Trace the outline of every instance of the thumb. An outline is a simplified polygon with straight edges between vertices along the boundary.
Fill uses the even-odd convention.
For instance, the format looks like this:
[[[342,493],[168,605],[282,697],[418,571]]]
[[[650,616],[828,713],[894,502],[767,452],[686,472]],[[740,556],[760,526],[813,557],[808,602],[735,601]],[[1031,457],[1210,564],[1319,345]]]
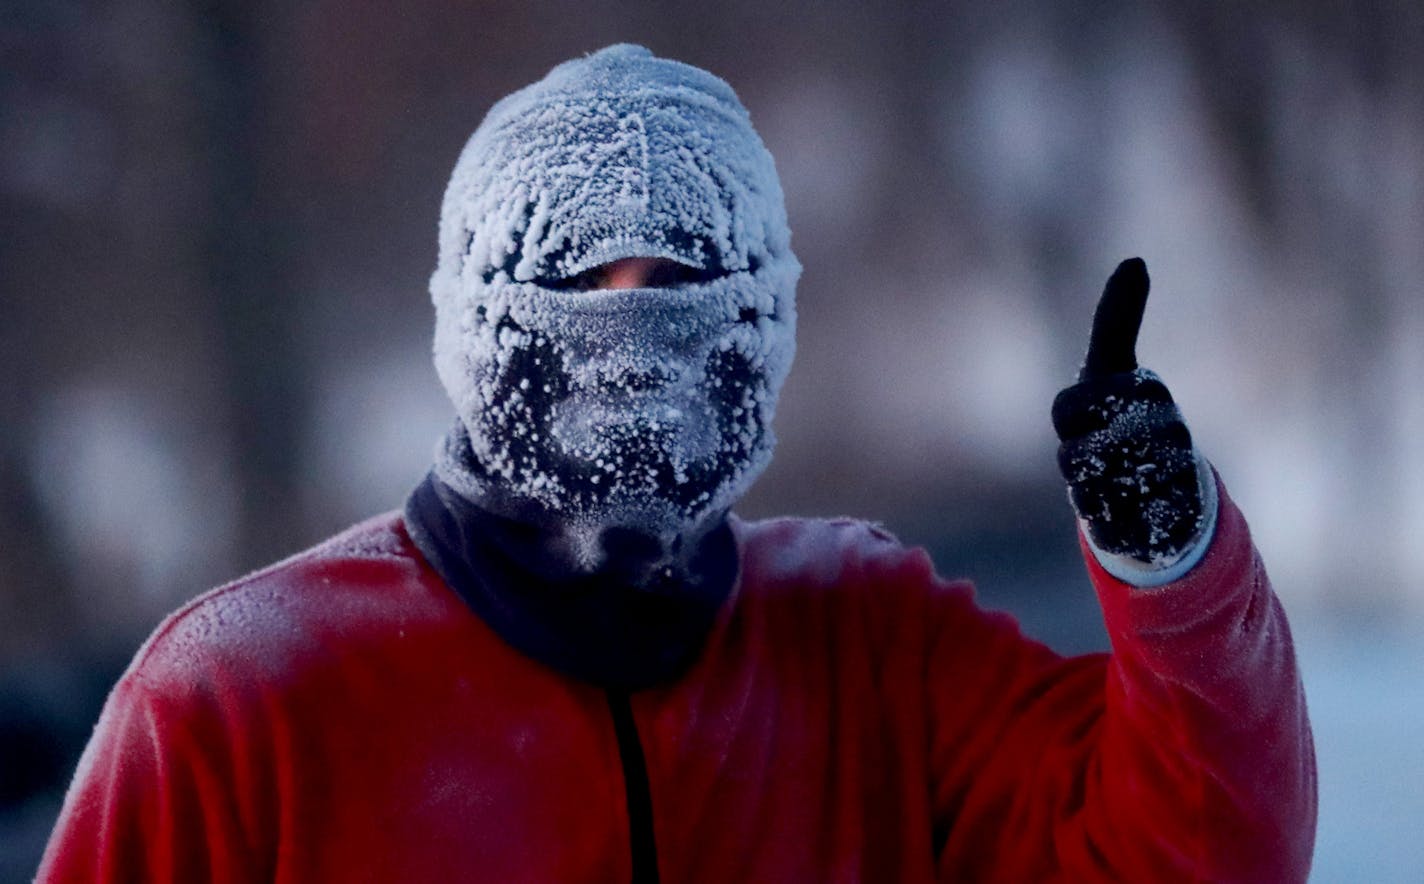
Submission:
[[[1137,367],[1135,348],[1148,294],[1150,282],[1145,263],[1141,258],[1130,258],[1120,264],[1109,279],[1096,309],[1087,354],[1078,378],[1080,382],[1109,374],[1134,371]]]

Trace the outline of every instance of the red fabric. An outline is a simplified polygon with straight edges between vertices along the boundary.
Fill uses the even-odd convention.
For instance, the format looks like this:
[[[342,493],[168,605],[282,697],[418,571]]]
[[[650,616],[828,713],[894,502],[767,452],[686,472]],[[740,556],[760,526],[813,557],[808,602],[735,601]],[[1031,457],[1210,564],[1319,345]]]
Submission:
[[[1235,508],[1223,495],[1218,534],[1205,560],[1180,582],[1149,591],[1117,583],[1088,558],[1116,652],[1067,660],[1021,636],[1012,618],[978,609],[967,586],[937,579],[926,556],[854,521],[736,523],[744,568],[737,591],[696,667],[673,687],[635,694],[632,704],[648,767],[662,881],[1288,881],[1305,879],[1313,841],[1315,784],[1311,739],[1286,623]],[[114,690],[76,776],[40,872],[39,881],[628,881],[629,842],[618,748],[602,691],[559,676],[506,647],[426,567],[394,515],[362,524],[319,548],[203,597],[164,623]]]

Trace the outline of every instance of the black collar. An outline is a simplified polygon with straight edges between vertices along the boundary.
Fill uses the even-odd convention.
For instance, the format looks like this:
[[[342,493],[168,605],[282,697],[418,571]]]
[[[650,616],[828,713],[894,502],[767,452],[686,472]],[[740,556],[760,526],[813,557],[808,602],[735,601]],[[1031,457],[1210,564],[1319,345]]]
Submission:
[[[696,660],[720,609],[732,591],[739,566],[735,538],[725,516],[684,555],[677,566],[647,576],[646,559],[634,537],[610,547],[608,561],[592,574],[558,570],[544,552],[553,534],[537,525],[499,517],[469,501],[429,474],[405,502],[404,519],[413,542],[440,576],[498,635],[521,652],[569,676],[604,687],[631,691],[673,681]]]

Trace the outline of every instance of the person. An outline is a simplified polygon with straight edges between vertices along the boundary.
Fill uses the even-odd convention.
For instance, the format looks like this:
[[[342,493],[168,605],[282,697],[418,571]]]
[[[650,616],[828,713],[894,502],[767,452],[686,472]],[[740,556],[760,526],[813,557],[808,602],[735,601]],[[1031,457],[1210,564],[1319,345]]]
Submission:
[[[1313,846],[1316,788],[1312,743],[1288,626],[1239,511],[1194,443],[1165,385],[1135,362],[1135,342],[1149,283],[1141,260],[1124,261],[1106,285],[1079,380],[1052,409],[1089,577],[1100,599],[1113,651],[1067,658],[1022,635],[1012,617],[978,608],[969,585],[939,578],[926,554],[861,521],[790,518],[746,522],[729,511],[772,456],[772,415],[794,351],[796,263],[774,165],[730,86],[704,71],[623,44],[568,62],[493,107],[460,156],[444,198],[433,293],[436,368],[458,418],[402,512],[372,518],[311,550],[200,597],[161,624],[114,689],[77,771],[39,873],[39,881],[1284,881],[1305,879]]]

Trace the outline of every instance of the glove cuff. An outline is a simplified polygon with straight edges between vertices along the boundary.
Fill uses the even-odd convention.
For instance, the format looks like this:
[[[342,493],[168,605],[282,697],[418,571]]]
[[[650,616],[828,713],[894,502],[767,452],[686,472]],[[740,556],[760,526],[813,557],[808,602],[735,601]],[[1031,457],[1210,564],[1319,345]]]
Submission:
[[[1080,516],[1079,524],[1088,546],[1099,563],[1108,574],[1128,585],[1141,588],[1159,587],[1179,579],[1192,569],[1204,556],[1212,541],[1217,520],[1218,502],[1216,471],[1195,446],[1193,452],[1195,458],[1202,512],[1201,527],[1196,536],[1180,551],[1171,557],[1147,562],[1136,558],[1099,549],[1094,543],[1084,520]]]

